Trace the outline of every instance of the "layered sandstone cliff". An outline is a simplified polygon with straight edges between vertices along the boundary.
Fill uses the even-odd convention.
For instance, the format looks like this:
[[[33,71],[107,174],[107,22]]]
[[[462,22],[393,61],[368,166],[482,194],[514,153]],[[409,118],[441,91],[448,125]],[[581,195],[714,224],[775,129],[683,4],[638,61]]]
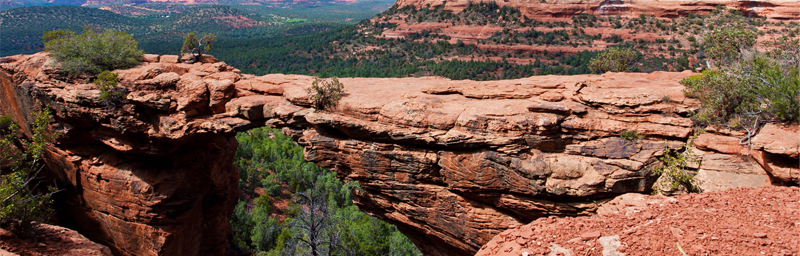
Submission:
[[[739,10],[748,15],[763,17],[774,20],[795,20],[800,19],[800,2],[793,0],[505,0],[501,1],[489,0],[457,0],[453,1],[439,0],[399,0],[394,4],[398,7],[413,6],[417,8],[432,7],[444,5],[444,10],[458,12],[467,7],[470,3],[489,2],[495,2],[500,6],[518,8],[527,17],[532,19],[543,20],[554,18],[569,18],[582,13],[586,13],[597,16],[614,16],[633,17],[643,14],[664,18],[671,18],[688,15],[689,13],[702,14],[708,14],[720,5]]]
[[[693,134],[693,123],[686,117],[699,103],[683,96],[678,80],[692,73],[674,73],[547,76],[493,82],[457,81],[434,77],[410,78],[340,78],[347,93],[333,112],[311,109],[307,90],[314,78],[296,75],[248,76],[222,63],[179,64],[176,56],[145,55],[145,63],[133,69],[117,71],[128,92],[126,100],[109,106],[98,101],[100,91],[78,79],[69,80],[59,74],[45,53],[4,58],[2,62],[2,113],[11,113],[21,123],[35,106],[48,106],[55,111],[54,129],[65,133],[50,150],[48,165],[65,190],[61,197],[65,214],[84,235],[109,246],[117,254],[148,255],[221,255],[230,231],[226,221],[237,198],[237,172],[231,161],[236,148],[235,132],[259,126],[280,127],[305,147],[306,158],[360,183],[363,189],[355,198],[362,210],[397,225],[427,255],[472,255],[497,234],[545,216],[573,216],[594,214],[600,203],[627,192],[649,192],[656,178],[653,171],[667,146],[676,148]],[[797,125],[770,124],[756,136],[750,148],[740,147],[736,133],[715,128],[697,138],[695,151],[702,159],[697,176],[706,178],[706,190],[770,184],[796,184],[800,178],[797,158],[800,138],[786,135],[797,132]],[[641,140],[624,140],[618,135],[626,130],[645,135]]]

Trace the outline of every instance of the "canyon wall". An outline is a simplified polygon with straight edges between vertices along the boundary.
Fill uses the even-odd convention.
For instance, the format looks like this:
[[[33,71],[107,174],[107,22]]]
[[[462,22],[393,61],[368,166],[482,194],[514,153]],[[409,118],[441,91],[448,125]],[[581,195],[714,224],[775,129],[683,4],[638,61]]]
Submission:
[[[262,126],[279,127],[304,147],[306,159],[335,170],[340,178],[355,180],[363,186],[354,199],[362,210],[397,225],[426,255],[472,255],[501,231],[522,226],[542,216],[577,216],[594,214],[601,203],[627,192],[650,193],[665,147],[678,148],[696,133],[687,113],[698,108],[698,101],[684,97],[679,80],[693,73],[609,73],[602,75],[544,76],[502,81],[456,81],[435,77],[407,78],[341,78],[347,94],[333,111],[311,109],[308,90],[314,78],[300,75],[248,75],[209,57],[199,64],[179,64],[177,56],[144,55],[145,63],[135,68],[117,71],[126,90],[126,100],[102,103],[99,90],[82,80],[62,76],[45,53],[7,57],[0,60],[3,101],[0,112],[12,115],[17,122],[24,123],[31,110],[45,106],[54,110],[53,130],[64,133],[49,150],[47,165],[64,190],[59,197],[62,219],[91,239],[107,245],[118,255],[223,255],[230,230],[227,221],[237,197],[237,170],[231,162],[236,149],[235,132]],[[695,166],[706,190],[713,191],[732,187],[799,183],[797,125],[767,124],[747,148],[738,144],[741,133],[710,127],[696,138],[694,151],[703,162]],[[645,137],[638,139],[621,139],[622,131],[633,131]]]
[[[28,56],[20,56],[19,62],[2,63],[3,70],[0,74],[2,85],[2,114],[11,114],[16,123],[27,124],[31,112],[46,106],[52,109],[54,120],[52,130],[62,134],[46,154],[47,165],[62,191],[55,195],[60,221],[94,241],[107,245],[117,255],[221,255],[225,252],[230,228],[228,219],[238,198],[238,172],[233,163],[233,156],[238,145],[229,127],[213,123],[176,124],[175,116],[168,113],[170,101],[155,101],[150,106],[134,100],[110,105],[98,100],[100,93],[93,84],[69,83],[51,66],[52,62],[44,53]],[[132,87],[129,96],[139,95],[141,87]]]
[[[444,5],[445,10],[459,12],[465,8],[471,3],[490,2],[495,2],[501,7],[505,6],[519,9],[526,17],[537,20],[560,19],[569,19],[573,16],[583,13],[599,16],[614,16],[635,17],[641,14],[650,15],[663,18],[671,18],[688,15],[689,13],[702,14],[707,14],[714,10],[720,5],[739,10],[748,15],[763,17],[773,20],[800,20],[800,2],[792,0],[667,0],[457,0],[453,1],[441,0],[398,0],[394,5],[400,8],[407,6],[413,6],[417,8],[432,7]]]

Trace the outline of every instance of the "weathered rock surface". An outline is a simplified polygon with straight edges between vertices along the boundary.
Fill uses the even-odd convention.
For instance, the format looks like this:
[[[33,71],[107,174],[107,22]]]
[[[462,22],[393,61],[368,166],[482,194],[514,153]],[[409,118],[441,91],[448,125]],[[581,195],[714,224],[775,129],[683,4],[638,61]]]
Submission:
[[[45,255],[84,256],[111,256],[112,252],[108,247],[91,241],[76,231],[58,226],[38,223],[33,225],[32,229],[34,233],[33,237],[28,237],[23,239],[15,236],[6,230],[0,229],[0,256],[9,256],[30,255],[34,256]],[[10,235],[3,235],[7,233]]]
[[[227,245],[227,237],[230,232],[228,218],[237,199],[238,173],[231,160],[238,144],[231,135],[232,127],[208,116],[187,120],[183,111],[179,115],[176,110],[180,102],[194,102],[186,99],[196,95],[192,93],[182,93],[176,87],[187,82],[177,74],[207,68],[213,64],[186,65],[182,64],[150,64],[119,72],[123,85],[129,89],[128,100],[108,106],[98,101],[99,91],[92,86],[60,81],[62,77],[53,69],[51,60],[44,53],[18,57],[20,62],[4,63],[2,75],[2,113],[12,113],[16,122],[24,124],[34,109],[46,105],[52,109],[55,120],[53,131],[64,133],[48,151],[48,166],[64,191],[57,194],[56,201],[63,205],[62,220],[92,240],[107,245],[116,255],[222,255]],[[208,110],[208,94],[204,94],[203,105],[186,105]]]
[[[739,10],[748,15],[764,17],[774,20],[795,20],[800,19],[800,2],[793,0],[774,0],[752,1],[730,0],[563,0],[517,1],[470,0],[447,1],[443,0],[399,0],[394,4],[398,7],[413,6],[417,8],[432,7],[444,5],[444,10],[459,12],[465,8],[471,3],[488,2],[495,2],[500,6],[518,8],[526,17],[539,20],[554,19],[569,19],[573,16],[583,13],[599,16],[618,16],[633,17],[643,14],[666,18],[685,16],[689,13],[707,14],[714,10],[720,5]]]
[[[795,223],[800,215],[800,189],[796,187],[767,186],[756,188],[741,188],[709,193],[680,195],[674,198],[640,195],[633,197],[623,195],[602,206],[596,216],[557,218],[543,218],[526,225],[499,233],[475,255],[555,255],[560,252],[564,255],[683,255],[782,255],[793,255],[800,250],[800,227]]]
[[[312,109],[307,90],[314,78],[296,75],[247,76],[223,63],[178,64],[161,55],[156,62],[117,72],[129,92],[126,100],[108,106],[98,101],[99,91],[85,81],[64,81],[45,54],[9,56],[12,61],[2,64],[2,111],[21,123],[35,106],[47,105],[55,111],[55,129],[65,133],[50,150],[49,165],[66,190],[62,195],[69,216],[86,236],[107,245],[118,254],[147,255],[221,255],[229,232],[227,221],[236,199],[237,176],[231,160],[236,149],[235,132],[261,126],[279,127],[305,147],[306,158],[360,183],[364,190],[354,198],[362,210],[395,224],[428,255],[471,255],[498,233],[547,216],[576,216],[594,214],[601,203],[623,193],[649,192],[656,178],[653,172],[666,147],[677,148],[692,135],[694,126],[686,115],[698,107],[697,101],[683,97],[678,81],[692,73],[675,73],[545,76],[493,82],[455,81],[434,77],[410,78],[341,78],[347,94],[335,110],[323,111]],[[709,177],[743,177],[752,182],[732,184],[721,182],[710,189],[771,184],[796,184],[798,179],[797,136],[787,139],[780,134],[797,132],[797,125],[765,127],[767,133],[757,135],[749,151],[735,146],[736,136],[713,129],[695,149],[703,160],[697,168],[719,175]],[[622,131],[634,131],[645,137],[637,141],[619,138]]]

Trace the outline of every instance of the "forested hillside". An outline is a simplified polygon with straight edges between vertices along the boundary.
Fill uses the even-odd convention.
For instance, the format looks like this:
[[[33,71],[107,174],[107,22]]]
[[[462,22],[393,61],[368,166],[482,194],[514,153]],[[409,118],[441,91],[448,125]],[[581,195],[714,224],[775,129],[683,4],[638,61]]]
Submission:
[[[160,5],[185,6],[191,6],[196,4],[217,5],[251,5],[288,8],[300,6],[314,7],[340,3],[349,4],[361,4],[382,3],[386,1],[382,0],[316,0],[312,1],[308,0],[138,0],[134,1],[126,0],[6,0],[0,2],[0,11],[14,8],[38,6],[86,6],[90,7],[113,6],[133,6],[133,9],[140,9],[136,6]]]
[[[160,4],[108,6],[104,10],[93,8],[70,6],[31,7],[11,9],[0,13],[0,32],[3,36],[3,42],[0,46],[0,56],[43,51],[42,32],[62,29],[81,31],[84,26],[121,30],[133,35],[142,49],[149,53],[162,54],[177,54],[185,33],[195,31],[202,33],[215,33],[221,41],[253,38],[262,41],[269,38],[302,35],[321,32],[343,27],[374,15],[382,10],[381,6],[387,6],[386,2],[372,2],[365,4],[354,4],[350,5],[336,4],[282,8],[243,5],[231,6],[218,5],[194,6]]]
[[[397,77],[434,75],[457,79],[492,80],[552,74],[584,74],[592,72],[587,65],[589,60],[607,48],[627,48],[636,52],[635,62],[626,71],[637,72],[699,70],[707,66],[703,34],[717,27],[728,26],[745,27],[758,33],[762,40],[784,36],[796,39],[800,33],[800,25],[796,22],[769,22],[764,19],[748,17],[737,11],[720,7],[709,15],[661,19],[643,15],[633,18],[613,17],[599,17],[583,14],[556,21],[538,21],[523,16],[519,10],[499,6],[492,2],[469,5],[457,14],[438,7],[416,9],[412,7],[392,8],[375,16],[384,2],[353,5],[324,5],[289,8],[275,8],[255,5],[225,6],[176,6],[152,4],[153,10],[171,9],[174,13],[143,14],[127,8],[143,6],[116,6],[110,10],[134,16],[123,16],[101,10],[76,7],[43,7],[15,9],[0,13],[1,33],[11,39],[0,47],[0,55],[35,52],[42,49],[39,37],[43,31],[62,28],[77,30],[85,25],[123,30],[134,35],[145,52],[159,54],[178,54],[183,34],[193,31],[218,34],[218,41],[209,53],[247,73],[258,75],[271,73],[304,74],[326,77]]]
[[[43,50],[42,39],[43,32],[59,29],[69,29],[75,31],[81,31],[84,26],[92,26],[100,28],[107,28],[120,30],[135,34],[143,29],[144,23],[140,20],[135,19],[96,9],[71,6],[60,6],[56,7],[35,7],[11,9],[0,13],[0,35],[3,35],[3,42],[0,46],[0,56],[22,53],[31,53]]]
[[[782,37],[797,38],[800,33],[800,25],[796,22],[769,22],[761,18],[748,17],[737,11],[720,8],[709,15],[693,15],[672,19],[660,19],[643,15],[635,18],[599,17],[584,14],[560,21],[540,21],[524,18],[517,9],[498,6],[494,3],[472,4],[456,15],[439,7],[418,9],[407,7],[399,9],[395,7],[357,25],[313,35],[272,39],[267,41],[253,39],[230,41],[221,40],[214,55],[248,73],[256,74],[279,73],[310,74],[325,77],[397,77],[435,75],[456,79],[490,80],[518,78],[534,75],[592,73],[587,65],[589,60],[607,48],[628,48],[636,52],[636,60],[627,71],[637,72],[697,70],[706,66],[705,46],[700,40],[706,32],[722,26],[745,27],[756,32],[764,39]]]
[[[218,48],[214,55],[247,73],[259,75],[271,73],[287,73],[317,75],[323,77],[398,77],[434,75],[457,79],[493,80],[525,77],[537,74],[582,74],[589,73],[586,63],[598,53],[585,51],[570,55],[554,52],[541,56],[541,60],[532,60],[525,64],[517,64],[503,58],[496,60],[487,60],[484,56],[496,56],[502,52],[481,49],[475,46],[461,43],[451,44],[443,40],[435,42],[423,40],[365,37],[358,32],[358,27],[349,27],[313,35],[284,38],[277,38],[266,42],[256,39],[229,41],[222,40],[217,44]],[[546,65],[554,60],[575,65],[574,66]],[[466,58],[455,58],[459,56],[469,56]],[[372,25],[369,23],[363,23],[359,25]]]

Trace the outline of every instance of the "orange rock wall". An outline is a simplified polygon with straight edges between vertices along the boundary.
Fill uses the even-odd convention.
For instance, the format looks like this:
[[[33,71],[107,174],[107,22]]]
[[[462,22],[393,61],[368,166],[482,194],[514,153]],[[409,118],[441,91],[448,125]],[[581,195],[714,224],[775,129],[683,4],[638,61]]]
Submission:
[[[43,54],[23,57],[25,64],[0,71],[1,96],[0,113],[12,115],[16,123],[27,124],[31,111],[48,105],[53,111],[53,130],[64,134],[46,152],[49,175],[54,177],[62,191],[54,196],[62,224],[74,228],[90,239],[108,246],[117,255],[224,255],[230,228],[228,219],[238,198],[238,172],[232,161],[238,144],[232,134],[202,133],[165,134],[161,132],[174,120],[152,108],[134,104],[123,104],[113,107],[95,101],[100,91],[83,89],[95,89],[92,85],[63,83],[50,65],[50,60]]]

